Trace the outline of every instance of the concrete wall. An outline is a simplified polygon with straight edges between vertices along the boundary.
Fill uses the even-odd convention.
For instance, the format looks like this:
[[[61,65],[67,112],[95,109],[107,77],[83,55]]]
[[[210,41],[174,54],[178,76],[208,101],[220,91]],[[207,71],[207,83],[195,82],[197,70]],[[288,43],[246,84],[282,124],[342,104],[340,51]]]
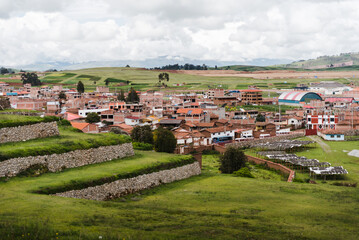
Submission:
[[[119,145],[106,146],[84,150],[77,150],[61,154],[56,154],[40,156],[33,156],[9,159],[2,162],[0,162],[0,177],[12,177],[17,175],[21,172],[25,170],[34,165],[39,164],[46,166],[50,172],[54,172],[61,171],[66,168],[73,168],[91,164],[99,163],[109,161],[115,159],[122,158],[135,155],[134,154],[132,143],[127,143]]]
[[[58,127],[56,122],[49,122],[47,123],[40,123],[29,125],[15,127],[3,128],[0,129],[0,143],[14,142],[32,140],[30,139],[42,138],[59,135],[59,132]]]
[[[122,196],[143,190],[157,186],[158,186],[164,183],[169,183],[180,180],[188,178],[195,175],[199,175],[201,172],[200,166],[198,162],[196,162],[191,164],[167,170],[142,175],[132,178],[119,180],[101,185],[87,188],[79,190],[75,190],[54,194],[57,196],[86,199],[95,200],[109,200],[114,198],[118,198]]]

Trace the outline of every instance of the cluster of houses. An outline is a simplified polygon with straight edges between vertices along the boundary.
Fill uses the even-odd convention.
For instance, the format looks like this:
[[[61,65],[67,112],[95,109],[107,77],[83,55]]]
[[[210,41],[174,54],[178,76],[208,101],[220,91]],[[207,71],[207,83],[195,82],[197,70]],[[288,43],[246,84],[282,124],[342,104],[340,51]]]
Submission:
[[[307,135],[317,134],[328,140],[342,140],[346,132],[359,130],[359,88],[351,87],[333,82],[318,83],[310,86],[310,91],[297,90],[293,91],[281,91],[279,98],[264,98],[260,89],[229,90],[219,89],[211,89],[202,93],[190,92],[183,94],[167,91],[147,91],[137,92],[140,100],[134,104],[117,100],[118,93],[110,92],[109,87],[97,87],[96,91],[80,94],[74,89],[67,89],[62,86],[50,86],[32,87],[29,83],[16,88],[0,81],[0,94],[9,98],[12,108],[44,111],[48,115],[57,115],[69,120],[73,126],[87,133],[109,132],[113,129],[117,129],[125,134],[130,134],[132,129],[136,126],[150,125],[154,129],[162,126],[172,130],[179,146],[189,146],[193,147],[208,146],[215,144],[223,144],[235,141],[247,141],[287,134],[299,131],[306,131]],[[97,113],[100,117],[100,122],[94,124],[86,123],[85,119],[89,113]],[[278,105],[278,112],[258,110],[260,105]],[[293,106],[284,113],[280,112],[280,106],[287,105]],[[260,122],[256,120],[258,114],[263,115],[265,120]],[[66,99],[59,99],[60,92],[65,93]]]

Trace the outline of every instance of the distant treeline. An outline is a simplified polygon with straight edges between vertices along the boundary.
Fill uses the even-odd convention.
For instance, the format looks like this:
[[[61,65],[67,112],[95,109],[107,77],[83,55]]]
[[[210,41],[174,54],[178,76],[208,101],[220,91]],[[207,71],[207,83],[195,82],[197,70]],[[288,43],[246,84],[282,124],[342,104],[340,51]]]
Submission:
[[[1,67],[0,70],[0,74],[9,74],[7,73],[11,74],[15,73],[13,69],[9,68],[7,68]]]
[[[204,64],[203,65],[199,65],[189,64],[187,63],[183,65],[176,64],[163,66],[161,67],[156,67],[152,69],[161,70],[208,70],[209,67],[208,66]]]

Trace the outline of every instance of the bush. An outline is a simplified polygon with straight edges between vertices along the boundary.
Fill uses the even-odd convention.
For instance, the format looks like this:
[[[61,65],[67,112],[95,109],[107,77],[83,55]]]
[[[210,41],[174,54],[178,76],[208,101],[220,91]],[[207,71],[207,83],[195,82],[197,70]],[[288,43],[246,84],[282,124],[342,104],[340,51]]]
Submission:
[[[250,171],[249,168],[245,167],[244,167],[239,170],[232,173],[236,174],[234,175],[240,177],[255,178],[254,177]]]
[[[167,129],[161,127],[154,131],[154,148],[156,152],[162,152],[173,153],[176,147],[177,143],[177,141],[175,137],[171,131]]]
[[[100,116],[96,113],[92,112],[94,113],[89,113],[86,118],[85,121],[88,123],[95,123],[100,122]]]
[[[354,187],[354,188],[357,187],[357,182],[352,183],[350,182],[336,182],[332,183],[332,185],[339,186]]]
[[[137,150],[144,150],[146,151],[153,150],[153,144],[145,143],[137,142],[133,142],[132,144],[134,149]]]
[[[243,151],[242,151],[237,148],[235,148],[229,147],[224,154],[220,156],[220,165],[219,170],[223,173],[227,173],[232,174],[233,172],[237,171],[243,167],[245,167],[245,164],[247,160],[245,155]]]
[[[135,142],[139,142],[144,143],[153,144],[153,134],[150,126],[148,125],[144,126],[137,126],[131,130],[131,137]]]
[[[63,119],[62,119],[58,121],[58,126],[71,126],[71,122],[67,120]]]

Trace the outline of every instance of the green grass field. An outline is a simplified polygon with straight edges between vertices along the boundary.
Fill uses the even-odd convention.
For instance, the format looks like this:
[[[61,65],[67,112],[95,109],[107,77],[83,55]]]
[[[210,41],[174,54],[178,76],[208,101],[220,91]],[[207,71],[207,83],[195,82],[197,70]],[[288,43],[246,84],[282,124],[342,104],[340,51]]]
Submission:
[[[333,186],[330,181],[321,184],[289,183],[282,181],[272,172],[259,172],[255,179],[243,178],[218,173],[218,155],[203,155],[203,173],[199,176],[151,189],[114,201],[100,202],[78,199],[70,199],[32,193],[41,188],[66,185],[74,181],[89,180],[129,171],[133,171],[138,168],[155,162],[167,160],[173,155],[162,153],[136,151],[136,157],[128,158],[64,171],[60,173],[50,173],[31,178],[17,177],[5,182],[0,182],[0,231],[1,239],[83,239],[155,239],[357,239],[359,235],[357,224],[359,220],[359,188]],[[347,157],[343,151],[358,148],[356,142],[343,142],[342,144],[328,143],[332,148],[332,155],[326,158],[334,165],[339,163],[349,170],[348,181],[358,181],[359,158]],[[319,159],[325,157],[321,148],[317,147],[300,153],[307,156],[315,156]]]

